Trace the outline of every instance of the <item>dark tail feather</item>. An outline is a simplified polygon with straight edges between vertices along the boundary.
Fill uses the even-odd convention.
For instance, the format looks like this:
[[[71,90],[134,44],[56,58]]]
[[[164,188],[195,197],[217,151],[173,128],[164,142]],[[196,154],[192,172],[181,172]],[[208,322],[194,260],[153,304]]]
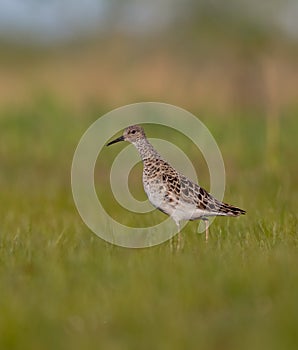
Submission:
[[[230,216],[234,216],[245,215],[246,213],[246,211],[234,206],[232,206],[226,203],[222,203],[220,206],[220,212],[225,213],[225,215]]]

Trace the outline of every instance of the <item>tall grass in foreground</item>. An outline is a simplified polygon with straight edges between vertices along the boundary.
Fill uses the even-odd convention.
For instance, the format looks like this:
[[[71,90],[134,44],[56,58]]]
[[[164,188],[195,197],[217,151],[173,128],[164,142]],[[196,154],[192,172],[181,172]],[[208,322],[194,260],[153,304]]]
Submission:
[[[1,172],[0,300],[0,349],[167,349],[296,349],[298,345],[298,310],[297,293],[298,287],[297,176],[298,166],[296,162],[298,122],[294,112],[283,113],[280,122],[280,172],[271,173],[266,166],[266,125],[260,117],[236,115],[226,119],[208,118],[205,122],[217,140],[225,159],[227,176],[227,190],[225,199],[247,209],[246,217],[235,219],[218,218],[211,227],[211,239],[207,245],[203,236],[196,233],[196,222],[189,223],[183,232],[185,243],[184,250],[176,255],[171,253],[168,243],[149,249],[133,250],[113,246],[97,238],[82,222],[73,204],[70,186],[70,165],[77,141],[95,116],[86,119],[50,102],[21,111],[4,111],[0,118]],[[105,199],[107,208],[116,215],[119,209],[107,194]],[[164,214],[154,213],[155,218],[162,220]],[[130,216],[132,225],[136,217]]]

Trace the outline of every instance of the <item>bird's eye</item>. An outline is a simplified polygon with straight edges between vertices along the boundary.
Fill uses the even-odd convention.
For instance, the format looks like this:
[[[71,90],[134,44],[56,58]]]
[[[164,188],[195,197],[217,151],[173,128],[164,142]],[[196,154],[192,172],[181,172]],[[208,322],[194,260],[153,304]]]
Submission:
[[[131,133],[134,134],[136,133],[136,130],[132,130]]]

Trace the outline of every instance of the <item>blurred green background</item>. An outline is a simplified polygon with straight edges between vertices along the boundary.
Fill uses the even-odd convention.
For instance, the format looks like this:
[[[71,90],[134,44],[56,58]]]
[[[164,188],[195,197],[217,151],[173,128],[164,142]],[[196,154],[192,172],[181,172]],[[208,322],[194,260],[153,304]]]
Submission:
[[[102,0],[74,1],[28,1],[9,0],[0,2],[0,185],[1,213],[0,240],[0,349],[198,349],[297,349],[298,301],[298,248],[297,224],[298,172],[297,158],[298,140],[298,6],[295,0],[261,2],[228,0],[198,1],[191,0],[137,1]],[[226,201],[237,204],[249,212],[241,219],[216,220],[212,226],[210,242],[206,246],[203,236],[196,234],[196,222],[189,223],[183,231],[185,248],[177,254],[171,253],[168,243],[150,249],[130,250],[112,246],[96,237],[82,222],[73,203],[70,184],[71,161],[77,143],[88,126],[100,116],[116,107],[140,101],[160,101],[180,106],[198,116],[207,126],[217,141],[225,160],[227,180]],[[108,175],[113,150],[104,154],[108,158],[97,171],[98,187]],[[105,200],[109,212],[122,213],[107,194]],[[132,181],[140,183],[141,167],[132,172]],[[203,185],[208,188],[208,173],[203,169]],[[164,219],[163,213],[152,213],[156,219]],[[143,192],[141,188],[133,194],[142,199]],[[174,137],[183,147],[183,138]],[[200,162],[194,166],[200,171],[203,166]],[[192,159],[196,159],[196,149],[192,149]],[[137,215],[128,220],[142,221]]]

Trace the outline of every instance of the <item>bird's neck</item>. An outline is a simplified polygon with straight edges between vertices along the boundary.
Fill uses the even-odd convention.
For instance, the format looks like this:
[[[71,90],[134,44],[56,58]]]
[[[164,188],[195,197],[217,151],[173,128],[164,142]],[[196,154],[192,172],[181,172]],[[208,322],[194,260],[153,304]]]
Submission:
[[[150,158],[160,159],[161,157],[151,144],[147,139],[141,139],[134,142],[133,143],[133,144],[137,149],[143,161]]]

